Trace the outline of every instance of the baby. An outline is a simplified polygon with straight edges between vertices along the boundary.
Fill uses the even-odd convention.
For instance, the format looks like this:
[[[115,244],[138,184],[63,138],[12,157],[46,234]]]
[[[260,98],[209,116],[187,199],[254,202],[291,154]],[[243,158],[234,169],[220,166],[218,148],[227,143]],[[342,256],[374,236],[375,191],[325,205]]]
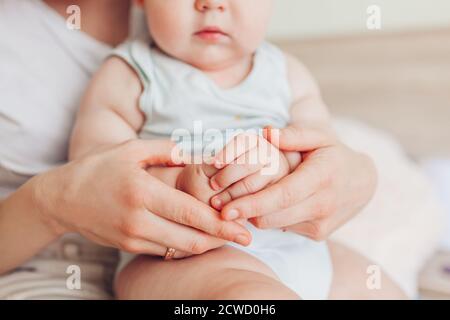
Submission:
[[[201,150],[210,149],[215,161],[189,164],[182,168],[150,168],[148,172],[166,183],[203,201],[219,211],[230,201],[261,190],[285,177],[300,164],[300,154],[281,152],[265,139],[271,131],[266,129],[263,135],[238,131],[263,129],[268,126],[279,128],[289,126],[329,126],[329,116],[314,81],[304,66],[295,59],[264,40],[274,0],[139,0],[138,3],[146,13],[153,43],[135,41],[121,45],[107,60],[94,78],[83,101],[74,130],[70,152],[70,159],[79,158],[97,148],[138,138],[147,139],[170,139],[180,129],[191,134],[186,144],[186,136],[175,135],[185,151],[194,149],[191,142],[201,135]],[[169,282],[160,283],[164,272],[170,273],[169,279],[177,279],[189,286],[193,298],[257,298],[261,297],[319,299],[327,298],[331,284],[332,270],[327,244],[323,242],[316,242],[296,234],[277,229],[261,230],[246,221],[239,221],[252,232],[252,241],[241,239],[204,254],[178,260],[164,261],[150,259],[134,272],[132,283],[127,281],[128,273],[119,274],[120,282],[128,284],[125,289],[118,288],[120,298],[134,298],[133,282],[149,292],[144,296],[151,298],[187,298],[186,292],[177,292]],[[212,131],[236,130],[236,134],[220,139],[211,139],[207,132]],[[226,220],[236,220],[238,212],[227,212]],[[121,265],[127,265],[130,260],[124,257]]]

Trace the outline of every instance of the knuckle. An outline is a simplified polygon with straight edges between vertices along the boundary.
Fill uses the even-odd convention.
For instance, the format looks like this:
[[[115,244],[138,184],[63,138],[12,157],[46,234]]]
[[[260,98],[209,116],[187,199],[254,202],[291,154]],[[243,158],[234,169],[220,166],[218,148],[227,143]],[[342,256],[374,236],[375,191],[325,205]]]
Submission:
[[[262,211],[261,203],[262,202],[257,199],[251,199],[250,204],[250,210],[252,214],[257,215]]]
[[[325,217],[326,213],[326,209],[324,203],[320,201],[318,201],[311,205],[311,213],[313,218],[316,219],[321,219]]]
[[[328,199],[323,201],[323,206],[322,210],[323,214],[322,218],[325,218],[331,215],[335,212],[337,211],[338,207],[337,197],[334,192],[333,194],[329,195]]]
[[[221,194],[220,195],[220,199],[225,203],[227,203],[237,198],[239,195],[240,194],[238,188],[235,186],[232,187],[226,190]]]
[[[214,178],[213,180],[216,185],[220,188],[222,189],[226,184],[227,177],[226,176],[223,172],[219,172]]]
[[[205,253],[207,250],[206,242],[203,237],[199,236],[195,237],[187,243],[187,247],[185,251],[186,251],[190,253],[198,255],[201,254]]]
[[[120,241],[119,245],[120,249],[126,252],[136,254],[140,253],[140,247],[138,242],[132,238],[129,237],[125,237]]]
[[[244,179],[241,183],[243,190],[248,194],[252,194],[252,193],[256,192],[256,187],[254,181],[251,179]]]
[[[143,194],[144,188],[142,188],[138,187],[136,182],[131,179],[125,179],[122,186],[121,191],[121,198],[124,205],[129,208],[136,208],[142,205],[144,195]]]
[[[141,229],[140,225],[139,224],[134,222],[133,219],[129,219],[128,217],[128,219],[121,223],[119,227],[120,230],[122,234],[128,237],[132,238],[140,235]]]
[[[253,218],[253,223],[256,228],[261,229],[268,229],[269,227],[269,222],[267,218],[263,217],[258,217],[254,219]]]
[[[296,194],[292,187],[290,188],[286,186],[280,186],[279,188],[280,198],[279,196],[280,202],[280,207],[281,209],[285,209],[289,208],[295,204],[296,200]]]
[[[196,222],[196,219],[193,208],[189,207],[187,208],[181,208],[182,210],[178,213],[179,221],[182,224],[189,226],[194,226]]]
[[[215,226],[214,235],[217,237],[221,239],[225,239],[232,240],[231,237],[229,230],[227,226],[228,224],[222,221],[220,221],[219,223],[218,221],[216,228]]]
[[[327,237],[327,236],[324,224],[322,222],[318,221],[315,221],[310,223],[310,231],[309,233],[311,238],[316,241],[324,241]]]
[[[334,177],[333,171],[334,172],[338,172],[338,168],[333,167],[338,165],[336,163],[329,166],[327,162],[327,165],[322,166],[322,170],[318,171],[319,187],[324,189],[327,188],[332,185]]]

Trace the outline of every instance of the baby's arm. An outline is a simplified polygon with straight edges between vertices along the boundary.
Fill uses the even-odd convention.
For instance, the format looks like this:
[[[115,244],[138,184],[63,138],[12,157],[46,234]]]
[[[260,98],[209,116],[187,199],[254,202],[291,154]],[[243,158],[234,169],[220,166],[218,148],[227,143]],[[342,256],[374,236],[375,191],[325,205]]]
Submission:
[[[143,89],[141,83],[135,72],[121,58],[113,57],[107,60],[94,77],[83,99],[81,107],[78,113],[72,136],[69,154],[70,161],[79,158],[93,150],[121,143],[138,137],[137,133],[144,124],[145,116],[138,107],[138,102]],[[152,167],[148,171],[157,178],[175,188],[177,178],[182,169],[177,167],[172,168]]]
[[[291,91],[293,100],[291,108],[291,116],[290,125],[302,127],[302,126],[327,128],[331,127],[330,115],[327,107],[324,103],[317,84],[307,68],[299,61],[294,57],[289,54],[286,54],[287,67],[288,73],[288,79],[291,87]]]
[[[69,159],[77,159],[90,152],[99,148],[121,143],[132,139],[136,139],[138,130],[141,128],[145,119],[143,114],[138,110],[138,100],[142,90],[140,82],[137,76],[131,68],[123,61],[119,58],[113,57],[107,60],[93,78],[83,99],[76,121],[73,131],[69,153]]]

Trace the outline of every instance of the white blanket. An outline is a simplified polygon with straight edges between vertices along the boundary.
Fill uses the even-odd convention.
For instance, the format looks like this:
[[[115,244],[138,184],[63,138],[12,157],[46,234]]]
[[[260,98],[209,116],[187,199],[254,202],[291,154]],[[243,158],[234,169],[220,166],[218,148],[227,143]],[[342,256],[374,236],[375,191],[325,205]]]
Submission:
[[[405,291],[412,298],[417,296],[417,278],[420,270],[425,262],[438,246],[442,230],[443,213],[430,182],[422,169],[407,157],[399,145],[386,133],[376,130],[355,121],[342,119],[335,119],[335,126],[343,141],[356,150],[364,151],[373,158],[377,167],[379,178],[378,189],[370,204],[356,217],[334,234],[333,239],[338,241],[358,251],[382,267]]]
[[[423,166],[425,170],[428,174],[432,181],[436,191],[444,207],[446,215],[445,218],[445,231],[441,243],[442,248],[450,251],[450,158],[446,159],[435,159],[424,161]]]

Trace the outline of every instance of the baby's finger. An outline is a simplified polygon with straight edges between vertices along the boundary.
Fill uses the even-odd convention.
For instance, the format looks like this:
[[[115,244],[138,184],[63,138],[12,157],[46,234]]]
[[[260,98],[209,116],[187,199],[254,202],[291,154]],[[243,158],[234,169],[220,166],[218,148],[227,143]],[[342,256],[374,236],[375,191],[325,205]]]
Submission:
[[[214,158],[214,164],[216,168],[221,169],[235,160],[239,157],[257,146],[259,137],[254,134],[247,134],[241,134],[234,137]]]
[[[229,165],[224,168],[215,174],[210,180],[210,185],[213,190],[217,191],[222,190],[243,179],[261,170],[268,163],[269,159],[265,157],[262,157],[258,154],[260,153],[258,148],[254,148],[237,158],[233,165]]]
[[[259,170],[259,172],[253,174],[239,181],[211,199],[211,204],[215,209],[220,211],[224,206],[233,200],[237,199],[246,195],[255,193],[263,189],[271,183],[273,182],[273,176],[267,175],[261,175]]]

